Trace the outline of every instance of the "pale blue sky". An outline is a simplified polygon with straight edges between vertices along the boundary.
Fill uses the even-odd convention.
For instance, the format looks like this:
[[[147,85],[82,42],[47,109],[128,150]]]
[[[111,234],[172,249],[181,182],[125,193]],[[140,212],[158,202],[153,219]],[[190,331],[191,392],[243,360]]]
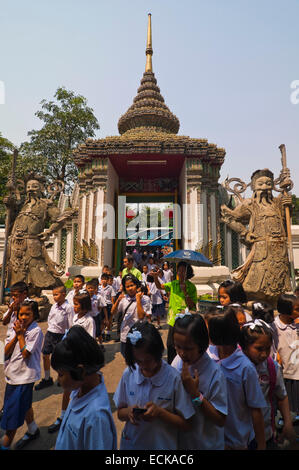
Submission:
[[[269,167],[278,176],[280,169],[280,153],[278,147],[282,142],[286,145],[288,162],[295,185],[294,191],[299,195],[299,104],[291,104],[291,83],[299,78],[299,0],[289,0],[80,0],[2,0],[0,15],[0,79],[5,85],[5,104],[0,104],[0,132],[17,145],[27,139],[27,132],[40,127],[40,121],[34,116],[42,99],[52,99],[57,88],[63,86],[86,97],[99,121],[101,128],[97,134],[98,139],[118,134],[117,125],[118,119],[132,103],[144,71],[147,19],[147,13],[152,12],[153,44],[153,68],[163,96],[170,109],[181,121],[180,134],[196,138],[204,138],[226,149],[226,157],[221,174],[221,182],[227,176],[238,176],[248,181],[254,169]]]

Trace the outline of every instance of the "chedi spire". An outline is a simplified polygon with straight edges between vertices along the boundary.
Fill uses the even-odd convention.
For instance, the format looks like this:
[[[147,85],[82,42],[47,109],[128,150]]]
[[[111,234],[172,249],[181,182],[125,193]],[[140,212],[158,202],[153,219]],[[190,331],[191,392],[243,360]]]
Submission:
[[[153,51],[152,42],[151,13],[148,17],[147,42],[146,47],[146,64],[145,71],[141,80],[141,85],[138,89],[132,105],[124,115],[119,119],[118,126],[120,135],[132,130],[135,132],[139,130],[145,130],[155,131],[173,134],[177,134],[179,129],[180,124],[178,118],[170,112],[169,108],[165,104],[153,72],[152,61]]]

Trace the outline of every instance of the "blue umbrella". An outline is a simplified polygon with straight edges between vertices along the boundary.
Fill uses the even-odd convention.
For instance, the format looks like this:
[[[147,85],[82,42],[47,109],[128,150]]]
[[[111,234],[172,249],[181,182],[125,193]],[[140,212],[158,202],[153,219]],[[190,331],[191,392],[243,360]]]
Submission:
[[[196,251],[190,250],[185,250],[181,249],[183,250],[177,250],[164,256],[162,259],[171,263],[177,263],[181,261],[183,261],[191,265],[197,266],[212,267],[213,263],[201,253]]]

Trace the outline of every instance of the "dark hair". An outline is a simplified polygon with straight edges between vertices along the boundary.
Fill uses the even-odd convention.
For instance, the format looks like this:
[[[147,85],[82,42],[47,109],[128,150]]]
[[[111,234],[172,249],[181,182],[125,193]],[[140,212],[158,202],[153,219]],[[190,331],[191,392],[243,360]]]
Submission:
[[[142,282],[140,283],[141,291],[144,295],[148,295],[148,287],[146,283],[144,282]]]
[[[242,284],[233,280],[228,279],[228,280],[222,282],[219,286],[218,291],[218,296],[220,288],[224,288],[226,292],[230,299],[231,304],[232,303],[239,302],[242,304],[247,302],[247,296],[243,288]]]
[[[138,289],[141,285],[141,281],[138,280],[137,277],[132,274],[128,273],[130,274],[126,274],[122,279],[122,284],[124,292],[126,292],[125,285],[127,281],[130,281],[134,283],[137,287]]]
[[[83,293],[79,293],[74,296],[73,300],[77,300],[79,303],[81,307],[81,309],[87,312],[91,310],[92,309],[91,300],[89,294],[86,292],[81,292]]]
[[[219,313],[223,313],[225,307],[221,305],[218,305],[214,307],[209,307],[207,311],[203,313],[203,317],[206,322],[208,323],[210,318],[215,315],[218,315]]]
[[[252,305],[252,316],[253,320],[256,319],[260,319],[264,321],[269,324],[273,322],[274,320],[274,312],[273,308],[270,304],[263,302],[254,302]]]
[[[236,347],[239,341],[240,333],[240,329],[238,321],[236,317],[235,310],[229,306],[224,308],[222,312],[217,313],[209,318],[208,323],[209,334],[211,342],[215,345],[220,346],[228,345],[232,345]]]
[[[83,365],[86,375],[90,375],[98,371],[104,364],[104,355],[97,342],[84,328],[78,325],[74,325],[67,333],[64,339],[55,346],[51,359],[51,365],[54,370],[64,370],[69,371],[73,380],[82,380],[82,368],[78,365]]]
[[[294,295],[288,294],[280,294],[277,301],[277,309],[280,314],[285,314],[291,316],[293,312],[293,308],[295,304],[299,302],[299,298]]]
[[[10,292],[28,293],[28,287],[26,283],[22,281],[18,282],[17,282],[10,287]]]
[[[113,281],[114,277],[113,274],[109,274],[108,277],[108,279],[112,279]]]
[[[99,284],[99,282],[98,278],[93,278],[87,282],[86,281],[86,285],[91,285],[95,287],[96,288],[98,288]]]
[[[183,261],[180,261],[177,266],[177,271],[182,266],[184,266],[186,269],[186,279],[190,279],[194,276],[194,272],[192,266],[187,263]]]
[[[154,277],[152,275],[148,274],[146,278],[147,282],[152,282],[150,283],[154,282]]]
[[[85,280],[85,277],[83,275],[79,274],[79,275],[74,276],[74,279],[80,279],[82,283],[83,282],[84,284]]]
[[[101,280],[108,280],[110,276],[106,273],[103,273],[101,276]]]
[[[131,338],[127,337],[124,354],[126,363],[131,369],[135,369],[134,348],[139,349],[144,348],[145,352],[153,357],[157,362],[161,360],[163,355],[164,347],[162,339],[159,333],[155,327],[151,324],[147,322],[142,321],[138,321],[131,328],[129,333],[133,333],[135,331],[139,331],[143,337],[137,341],[135,345],[132,344],[130,339]]]
[[[63,285],[59,285],[61,286],[56,286],[52,288],[52,292],[56,291],[54,290],[59,290],[66,294],[66,287]]]
[[[130,263],[133,263],[134,261],[134,260],[133,256],[128,254],[129,255],[124,256],[123,260],[124,259],[128,259],[126,260]]]
[[[190,336],[195,344],[198,346],[199,352],[201,355],[207,350],[209,343],[209,336],[205,321],[200,314],[192,314],[190,315],[185,315],[184,317],[176,319],[174,326],[173,334],[177,333]]]
[[[19,309],[19,313],[21,308],[22,307],[30,307],[33,314],[34,320],[38,320],[40,319],[38,303],[36,301],[27,299],[29,300],[25,300],[20,304]]]
[[[269,336],[271,342],[272,342],[273,336],[272,330],[270,326],[264,321],[260,321],[260,324],[255,324],[255,321],[250,321],[243,326],[240,332],[239,344],[244,351],[247,347],[256,342],[256,341],[260,335],[265,335]],[[251,325],[255,325],[254,328],[250,328]]]

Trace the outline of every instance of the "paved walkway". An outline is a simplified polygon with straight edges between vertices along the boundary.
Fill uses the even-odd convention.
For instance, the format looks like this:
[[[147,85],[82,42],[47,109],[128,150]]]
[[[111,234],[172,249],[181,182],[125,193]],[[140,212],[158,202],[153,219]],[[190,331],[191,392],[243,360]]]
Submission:
[[[47,430],[48,426],[51,425],[60,414],[60,410],[62,397],[62,389],[57,384],[56,380],[57,374],[53,370],[51,374],[55,381],[54,385],[48,388],[38,391],[33,391],[33,405],[35,420],[40,430],[41,434],[38,439],[29,443],[25,448],[29,450],[54,450],[57,434],[49,434]],[[106,386],[109,396],[114,420],[116,427],[119,442],[122,429],[124,424],[118,420],[115,406],[113,400],[113,396],[125,367],[125,362],[120,352],[120,343],[115,343],[112,339],[109,343],[105,343],[105,365],[102,370]],[[3,370],[3,365],[0,365],[0,408],[2,406],[5,388],[5,384]],[[27,430],[26,423],[17,432],[13,444],[24,435]],[[161,333],[164,344],[166,347],[167,329],[167,325],[163,321]],[[0,322],[0,341],[4,340],[7,328]],[[47,327],[47,322],[38,323],[45,335]],[[299,442],[291,447],[292,450],[299,450]],[[0,427],[0,439],[4,433]],[[299,425],[296,430],[299,437]],[[113,332],[112,337],[115,337]]]
[[[52,370],[51,375],[55,381],[53,386],[42,390],[33,392],[33,407],[35,419],[41,433],[40,437],[36,440],[29,443],[25,448],[29,450],[47,450],[54,449],[57,433],[53,434],[49,434],[47,430],[48,426],[52,424],[60,414],[60,410],[62,397],[62,389],[56,383],[57,373]],[[122,429],[124,424],[118,420],[116,410],[113,400],[113,396],[124,369],[126,367],[125,362],[120,352],[120,343],[114,343],[113,340],[105,344],[105,365],[102,370],[107,390],[109,395],[113,416],[117,431],[119,441]],[[0,407],[2,407],[5,388],[5,384],[3,370],[3,365],[0,364]],[[27,430],[26,424],[17,430],[13,445],[24,435]],[[0,341],[5,339],[7,327],[0,322]],[[166,346],[167,329],[167,325],[163,322],[161,332],[164,343]],[[47,322],[41,322],[39,325],[45,335],[47,327]],[[0,439],[4,433],[0,427]],[[42,375],[43,378],[43,365],[42,367]],[[112,338],[115,337],[113,332]]]

